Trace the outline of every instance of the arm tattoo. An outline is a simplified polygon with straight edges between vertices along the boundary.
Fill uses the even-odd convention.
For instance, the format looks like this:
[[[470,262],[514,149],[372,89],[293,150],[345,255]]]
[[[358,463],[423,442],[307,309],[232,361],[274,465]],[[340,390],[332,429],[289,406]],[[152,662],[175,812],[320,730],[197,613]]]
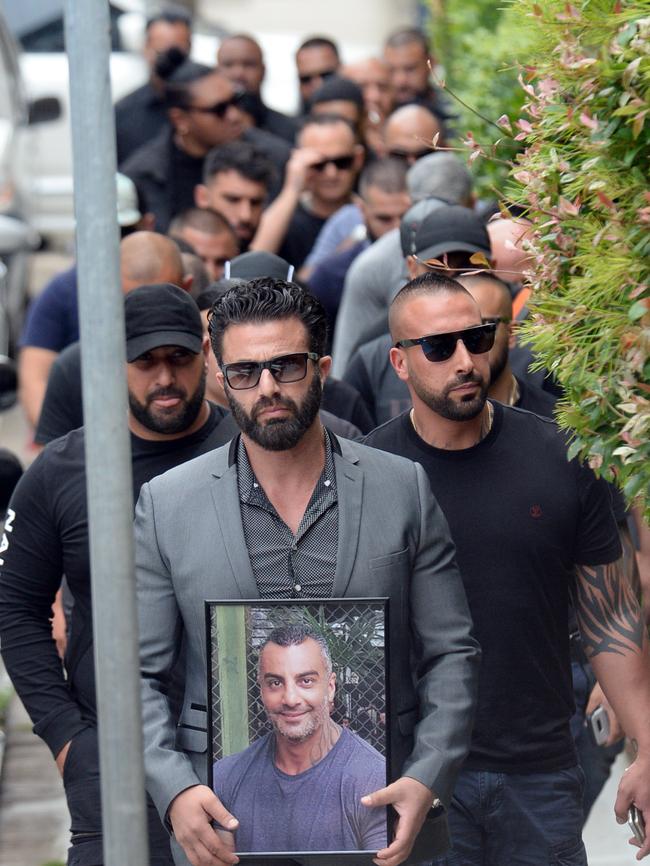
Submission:
[[[589,658],[604,652],[622,655],[639,652],[643,645],[644,627],[640,606],[624,573],[620,560],[611,564],[594,566],[577,565],[577,578],[574,584],[574,603],[585,650]]]

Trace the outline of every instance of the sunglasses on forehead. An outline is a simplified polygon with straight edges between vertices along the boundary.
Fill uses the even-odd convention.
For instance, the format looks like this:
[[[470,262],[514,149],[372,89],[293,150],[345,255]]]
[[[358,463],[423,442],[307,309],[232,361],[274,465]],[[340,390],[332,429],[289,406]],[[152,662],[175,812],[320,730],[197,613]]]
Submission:
[[[454,354],[459,340],[463,342],[468,351],[472,354],[483,354],[493,348],[497,323],[491,322],[458,331],[436,334],[413,339],[401,340],[395,343],[395,348],[408,348],[413,346],[420,345],[427,360],[431,362],[440,362],[450,359]]]
[[[263,370],[267,369],[278,383],[290,383],[300,381],[306,377],[308,359],[317,362],[320,356],[313,352],[302,352],[275,357],[267,361],[261,362],[247,361],[235,362],[223,365],[222,370],[228,386],[235,390],[242,390],[256,387],[260,380]]]
[[[338,170],[348,170],[352,168],[355,158],[353,154],[351,155],[342,155],[342,156],[325,159],[311,165],[310,168],[319,173],[324,171],[328,165],[332,165]]]
[[[245,92],[235,92],[229,99],[218,102],[210,106],[190,106],[185,110],[207,114],[211,114],[223,120],[223,118],[230,107],[240,105],[245,97]]]

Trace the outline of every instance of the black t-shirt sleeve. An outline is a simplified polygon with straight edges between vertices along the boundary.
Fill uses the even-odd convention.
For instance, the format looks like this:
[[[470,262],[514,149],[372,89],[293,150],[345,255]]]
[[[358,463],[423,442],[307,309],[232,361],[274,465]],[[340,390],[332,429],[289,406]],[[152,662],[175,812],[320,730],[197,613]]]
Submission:
[[[36,429],[34,439],[37,444],[44,445],[83,425],[83,409],[81,395],[81,381],[73,381],[74,377],[69,375],[66,365],[61,362],[63,355],[52,366],[45,395]]]
[[[613,562],[621,556],[622,552],[616,521],[613,513],[611,496],[608,484],[602,479],[597,478],[589,467],[574,459],[575,470],[577,475],[578,493],[581,507],[579,524],[577,530],[574,560],[577,565],[599,565]]]
[[[16,488],[10,502],[0,556],[0,641],[3,659],[8,673],[34,724],[34,732],[43,738],[55,756],[72,737],[87,725],[82,719],[79,708],[71,697],[51,632],[51,606],[62,579],[62,551],[48,493],[51,488],[46,471],[46,456],[44,452],[23,476]]]

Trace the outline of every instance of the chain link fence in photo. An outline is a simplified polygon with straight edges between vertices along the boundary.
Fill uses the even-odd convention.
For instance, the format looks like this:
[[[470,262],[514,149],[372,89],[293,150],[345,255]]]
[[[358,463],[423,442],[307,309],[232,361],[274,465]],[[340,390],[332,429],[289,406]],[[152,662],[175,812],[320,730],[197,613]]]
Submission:
[[[304,604],[267,602],[243,605],[216,603],[211,607],[211,692],[213,761],[239,751],[272,729],[258,694],[257,671],[259,651],[274,628],[291,624],[302,624],[324,637],[328,646],[336,679],[336,690],[331,717],[337,723],[347,727],[375,747],[382,755],[386,755],[385,601],[334,600]]]

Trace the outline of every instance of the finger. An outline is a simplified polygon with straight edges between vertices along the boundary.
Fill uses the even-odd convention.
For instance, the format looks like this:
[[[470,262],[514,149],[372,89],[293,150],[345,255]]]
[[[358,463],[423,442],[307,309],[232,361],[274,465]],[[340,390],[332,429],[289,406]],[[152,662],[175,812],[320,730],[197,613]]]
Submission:
[[[382,788],[362,797],[361,801],[364,806],[370,807],[374,807],[390,805],[394,803],[393,796],[392,785]]]
[[[646,839],[640,847],[640,849],[636,857],[637,860],[640,860],[647,856],[650,852],[650,837],[646,835]]]
[[[217,796],[213,794],[213,797],[203,806],[206,811],[219,825],[225,829],[234,831],[239,825],[238,821],[224,806]]]
[[[628,812],[633,800],[632,796],[623,789],[623,783],[625,780],[624,776],[619,786],[614,808],[616,819],[619,824],[623,824],[627,823]]]

